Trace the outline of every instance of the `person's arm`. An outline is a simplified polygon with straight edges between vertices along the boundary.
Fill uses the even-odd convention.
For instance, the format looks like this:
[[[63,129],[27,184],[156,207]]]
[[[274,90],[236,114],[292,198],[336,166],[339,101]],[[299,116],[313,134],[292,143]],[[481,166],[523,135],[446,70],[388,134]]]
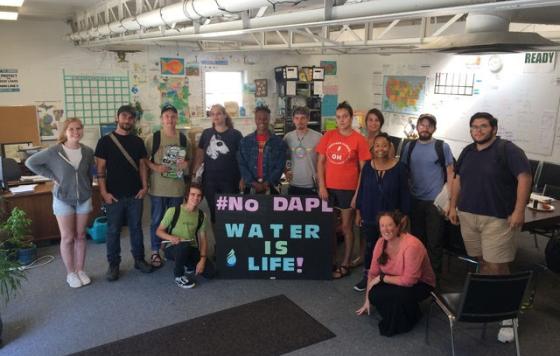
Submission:
[[[201,230],[200,232],[199,230],[198,239],[199,245],[200,259],[196,266],[196,272],[194,272],[198,275],[202,274],[204,271],[207,258],[207,236],[206,232]]]
[[[271,166],[269,181],[269,185],[275,185],[279,183],[283,172],[285,168],[287,156],[287,147],[286,143],[278,138],[278,147],[274,147],[270,150],[271,154],[269,158],[273,161],[269,162]]]
[[[167,226],[165,225],[160,224],[156,230],[156,234],[160,239],[169,241],[174,245],[175,245],[179,244],[181,240],[178,236],[170,235],[172,234],[167,233],[166,228],[167,230]]]
[[[239,148],[237,152],[237,159],[241,176],[244,185],[250,185],[252,184],[254,180],[250,168],[243,151],[244,151],[242,145],[243,145],[243,141],[241,141],[240,144]]]
[[[97,179],[101,196],[103,200],[106,204],[111,204],[118,201],[112,194],[107,191],[106,178],[106,160],[96,156],[96,161]]]
[[[317,162],[317,176],[319,188],[319,195],[322,200],[328,200],[328,192],[326,186],[326,176],[325,178],[326,171],[325,166],[326,162],[326,158],[324,154],[318,153]]]
[[[145,158],[141,158],[139,162],[140,163],[139,167],[139,171],[140,177],[142,183],[142,187],[138,192],[135,197],[136,199],[140,199],[144,198],[144,197],[148,191],[148,163],[147,165],[148,160]]]
[[[531,192],[532,178],[530,173],[524,172],[518,175],[517,178],[518,184],[517,182],[516,202],[514,210],[508,218],[509,223],[512,228],[520,228],[524,225],[525,209]]]
[[[358,184],[357,186],[359,187],[361,183],[362,171],[366,161],[364,161],[360,160],[358,164],[359,172],[358,180]],[[356,190],[351,201],[350,207],[354,209],[356,208],[357,188]]]
[[[460,193],[461,187],[460,176],[455,174],[452,185],[452,191],[450,199],[448,217],[451,223],[455,225],[459,224],[457,213],[457,206],[458,200]]]
[[[371,308],[369,300],[369,293],[372,287],[379,283],[380,283],[380,277],[379,275],[373,278],[369,277],[368,279],[366,291],[365,295],[365,299],[364,303],[360,309],[356,310],[356,315],[363,315],[367,313],[367,315],[370,315],[370,308]]]
[[[35,173],[43,176],[50,179],[55,180],[55,176],[48,164],[49,160],[49,156],[48,149],[41,151],[36,153],[29,157],[25,162],[25,166]]]
[[[204,151],[202,148],[198,147],[197,148],[195,154],[195,156],[193,166],[193,174],[196,174],[202,163],[204,158]]]

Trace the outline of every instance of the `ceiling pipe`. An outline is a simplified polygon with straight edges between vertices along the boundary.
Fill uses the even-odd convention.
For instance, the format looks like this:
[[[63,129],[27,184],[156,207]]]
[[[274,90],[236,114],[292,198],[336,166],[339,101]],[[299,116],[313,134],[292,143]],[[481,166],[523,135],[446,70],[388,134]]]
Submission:
[[[72,41],[87,40],[134,31],[189,21],[195,21],[201,18],[218,16],[231,12],[239,12],[280,2],[276,0],[252,0],[248,1],[228,0],[188,0],[171,5],[136,16],[69,35]],[[409,11],[415,11],[485,3],[492,3],[496,0],[426,0],[418,2],[412,2],[408,0],[377,0],[359,3],[355,3],[333,7],[331,15],[332,20]],[[318,9],[308,10],[250,19],[251,25],[257,27],[278,26],[303,22],[315,22],[324,21],[325,13],[323,7]],[[238,30],[243,28],[240,21],[231,21],[222,23],[205,25],[208,32]],[[187,34],[194,33],[194,27],[189,27],[180,32]],[[146,39],[146,36],[139,36]],[[157,36],[161,36],[160,32]]]

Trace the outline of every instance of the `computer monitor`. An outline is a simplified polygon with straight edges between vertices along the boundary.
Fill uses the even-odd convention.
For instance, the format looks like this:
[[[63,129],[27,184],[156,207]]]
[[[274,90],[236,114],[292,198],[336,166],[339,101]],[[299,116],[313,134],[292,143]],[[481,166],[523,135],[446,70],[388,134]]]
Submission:
[[[3,189],[7,189],[8,185],[8,182],[13,181],[17,181],[21,178],[22,172],[21,174],[21,169],[18,163],[13,159],[0,156],[0,187]]]

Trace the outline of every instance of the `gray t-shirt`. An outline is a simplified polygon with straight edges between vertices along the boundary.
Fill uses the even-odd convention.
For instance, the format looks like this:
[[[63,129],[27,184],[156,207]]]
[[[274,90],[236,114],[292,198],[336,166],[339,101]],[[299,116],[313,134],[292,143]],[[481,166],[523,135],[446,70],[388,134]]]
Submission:
[[[305,188],[312,188],[314,185],[313,180],[316,175],[316,167],[317,155],[315,149],[322,136],[320,133],[309,128],[304,136],[299,137],[296,130],[289,132],[283,137],[288,147],[288,156],[291,161],[291,169],[293,174],[293,178],[290,185]]]

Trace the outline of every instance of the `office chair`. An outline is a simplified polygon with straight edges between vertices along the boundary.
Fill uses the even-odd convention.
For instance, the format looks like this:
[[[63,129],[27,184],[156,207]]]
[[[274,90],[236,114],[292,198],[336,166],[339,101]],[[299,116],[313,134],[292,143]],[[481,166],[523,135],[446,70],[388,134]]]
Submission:
[[[485,336],[487,322],[499,322],[505,320],[512,319],[516,350],[517,356],[520,356],[518,332],[518,316],[520,312],[523,298],[532,275],[531,270],[509,275],[485,275],[468,273],[462,293],[452,293],[440,294],[431,291],[432,299],[426,321],[425,340],[429,344],[429,324],[432,308],[435,303],[448,318],[450,330],[451,354],[455,356],[454,335],[454,328],[458,322],[483,323],[483,330],[482,337]]]
[[[554,238],[560,229],[560,224],[555,224],[550,226],[544,227],[540,227],[534,228],[529,230],[533,236],[535,241],[535,247],[538,248],[537,235],[544,236],[550,238]],[[560,197],[560,186],[549,184],[544,184],[543,195],[550,197],[559,201]]]

